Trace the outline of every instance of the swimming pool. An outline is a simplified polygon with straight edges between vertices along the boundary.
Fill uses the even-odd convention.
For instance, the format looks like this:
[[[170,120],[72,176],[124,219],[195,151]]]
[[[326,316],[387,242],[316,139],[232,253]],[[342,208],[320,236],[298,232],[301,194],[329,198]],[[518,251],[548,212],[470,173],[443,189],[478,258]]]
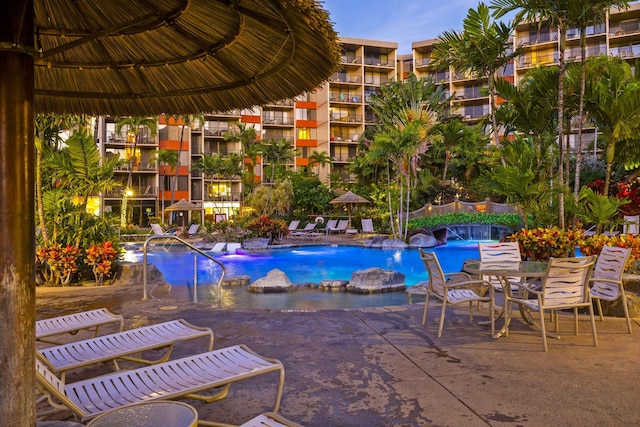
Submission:
[[[227,270],[227,277],[249,275],[252,281],[264,276],[271,270],[277,268],[286,273],[294,284],[319,283],[323,280],[349,280],[353,271],[376,267],[404,273],[406,286],[412,286],[426,279],[426,273],[417,249],[376,249],[357,246],[339,246],[317,245],[259,251],[238,251],[241,253],[215,255],[216,259],[222,262]],[[245,287],[224,286],[221,290],[209,285],[217,282],[220,276],[220,269],[216,264],[201,256],[196,257],[198,269],[198,285],[194,287],[193,265],[194,259],[192,253],[157,252],[148,254],[148,261],[154,264],[172,286],[172,293],[178,297],[223,308],[252,308],[306,310],[336,308],[358,308],[407,304],[408,298],[404,292],[399,292],[365,295],[313,289],[298,287],[295,292],[258,294],[247,291]],[[452,241],[445,245],[428,250],[436,253],[445,272],[460,271],[465,259],[478,257],[477,246],[478,241]]]

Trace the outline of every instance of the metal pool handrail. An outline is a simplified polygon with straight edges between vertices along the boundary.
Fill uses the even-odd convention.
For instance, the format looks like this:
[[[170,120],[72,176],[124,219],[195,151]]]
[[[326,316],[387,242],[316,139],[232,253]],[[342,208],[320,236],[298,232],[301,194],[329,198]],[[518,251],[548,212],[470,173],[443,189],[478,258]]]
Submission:
[[[182,239],[176,236],[168,235],[163,235],[159,236],[151,236],[146,239],[143,246],[143,296],[142,300],[148,300],[147,289],[147,284],[148,280],[147,273],[147,246],[150,241],[160,239],[169,239],[176,240],[185,246],[198,253],[219,265],[222,269],[222,273],[217,285],[221,287],[224,278],[226,273],[226,268],[222,263],[211,256]],[[197,268],[196,259],[194,255],[194,286],[197,285]]]

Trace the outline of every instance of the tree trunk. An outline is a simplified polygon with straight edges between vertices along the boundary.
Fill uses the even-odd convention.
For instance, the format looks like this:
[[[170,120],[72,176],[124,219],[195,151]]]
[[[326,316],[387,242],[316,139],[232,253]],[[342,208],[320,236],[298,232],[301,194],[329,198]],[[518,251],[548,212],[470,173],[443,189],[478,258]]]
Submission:
[[[580,187],[581,164],[583,160],[582,149],[583,116],[584,112],[584,99],[586,88],[586,32],[582,28],[581,35],[581,63],[580,84],[579,109],[578,119],[579,117],[577,140],[577,149],[574,184],[574,199],[577,203]]]
[[[34,183],[34,58],[25,52],[33,48],[33,2],[29,0],[17,0],[3,3],[0,10],[0,42],[7,46],[18,44],[23,50],[0,49],[0,136],[0,250],[0,338],[0,424],[22,427],[35,425],[35,222]]]
[[[43,142],[41,138],[39,138],[36,151],[35,184],[35,192],[37,204],[38,217],[40,226],[40,231],[43,241],[43,245],[47,248],[49,245],[48,230],[47,230],[44,213],[43,199],[42,180],[41,172],[42,170],[42,158]]]
[[[558,170],[558,184],[560,188],[559,197],[559,228],[565,230],[565,204],[564,195],[565,191],[564,170],[564,152],[563,148],[564,142],[564,110],[564,96],[565,64],[564,57],[566,42],[565,30],[562,24],[558,27],[559,35],[559,68],[558,99],[558,137],[559,149]]]

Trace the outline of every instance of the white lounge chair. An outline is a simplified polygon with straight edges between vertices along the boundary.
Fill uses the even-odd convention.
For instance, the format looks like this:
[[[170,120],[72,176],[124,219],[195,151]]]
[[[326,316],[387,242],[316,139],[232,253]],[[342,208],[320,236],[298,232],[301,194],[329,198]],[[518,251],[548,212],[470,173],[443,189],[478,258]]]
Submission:
[[[304,238],[308,237],[310,233],[314,230],[316,226],[316,222],[308,222],[302,230],[291,233],[290,232],[290,237],[295,238]]]
[[[300,220],[292,220],[289,224],[288,228],[289,232],[293,232],[297,230],[298,226],[299,226]]]
[[[197,327],[181,319],[171,321],[116,333],[39,350],[37,354],[42,362],[50,369],[64,378],[65,372],[87,366],[103,362],[112,362],[118,370],[117,358],[141,363],[154,364],[167,361],[175,344],[182,341],[204,338],[209,338],[208,351],[212,350],[214,338],[211,328]],[[134,354],[157,349],[167,347],[166,353],[158,359],[152,360],[131,357]]]
[[[235,254],[237,249],[239,249],[242,247],[241,244],[242,243],[238,243],[230,242],[231,243],[227,243],[226,250],[228,253]]]
[[[595,265],[592,277],[590,280],[591,287],[590,291],[592,299],[596,300],[600,320],[604,321],[602,311],[601,300],[612,301],[620,300],[623,308],[627,324],[628,333],[632,334],[631,324],[628,310],[626,297],[622,280],[622,276],[631,253],[629,248],[614,247],[606,245],[602,249]]]
[[[200,225],[198,224],[191,224],[187,232],[188,237],[192,237],[191,238],[195,237],[199,229]]]
[[[333,229],[335,229],[337,226],[338,220],[334,219],[329,219],[331,220],[328,220],[325,226],[325,230],[330,231]]]
[[[82,312],[36,321],[36,340],[44,342],[57,344],[48,338],[58,335],[68,334],[75,335],[81,330],[95,329],[94,334],[94,338],[98,335],[100,327],[108,325],[119,324],[118,330],[122,332],[124,325],[124,319],[122,315],[117,315],[104,308]]]
[[[217,242],[213,247],[211,251],[214,252],[224,252],[227,244],[226,242]]]
[[[361,222],[362,227],[361,232],[361,234],[366,235],[375,235],[379,234],[374,230],[372,219],[368,218],[370,219],[362,219]]]
[[[150,226],[153,233],[157,236],[163,236],[174,235],[174,231],[164,231],[160,225],[156,223],[151,223]]]
[[[348,220],[339,220],[337,226],[334,228],[332,228],[329,230],[330,232],[343,233],[346,231],[348,224]]]
[[[55,376],[43,363],[36,359],[36,378],[38,387],[47,397],[52,410],[40,412],[39,417],[63,410],[69,410],[82,422],[89,420],[106,411],[139,402],[187,397],[211,402],[225,398],[232,383],[273,372],[279,372],[279,379],[273,411],[277,412],[280,405],[284,380],[284,369],[281,361],[260,356],[242,344],[159,364],[126,371],[121,371],[69,384]],[[220,387],[224,388],[213,395],[205,395],[201,392]],[[205,425],[200,419],[199,424]]]

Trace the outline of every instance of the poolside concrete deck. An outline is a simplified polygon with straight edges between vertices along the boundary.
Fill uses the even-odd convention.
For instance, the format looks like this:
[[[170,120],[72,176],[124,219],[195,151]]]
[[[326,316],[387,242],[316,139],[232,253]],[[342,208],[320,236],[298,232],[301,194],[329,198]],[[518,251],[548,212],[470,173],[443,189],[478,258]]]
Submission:
[[[571,316],[561,315],[561,340],[549,339],[549,353],[543,353],[540,334],[515,318],[510,337],[495,340],[490,337],[488,326],[469,325],[464,307],[449,309],[442,339],[436,338],[438,306],[430,310],[427,327],[421,326],[422,304],[370,309],[292,312],[257,310],[220,310],[174,299],[165,285],[152,289],[150,300],[141,301],[141,285],[37,289],[37,318],[43,318],[100,307],[124,314],[127,329],[181,317],[194,324],[211,327],[215,334],[214,349],[242,342],[260,354],[282,360],[287,374],[280,414],[304,425],[352,427],[369,426],[547,426],[551,425],[582,426],[639,425],[638,397],[640,370],[640,325],[634,320],[634,335],[627,334],[624,319],[610,318],[598,323],[599,348],[592,347],[588,316],[580,317],[580,335],[574,337]],[[271,407],[277,379],[266,376],[235,384],[225,400],[208,404],[194,402],[203,419],[240,423]],[[105,365],[68,374],[68,382],[108,372]],[[178,344],[172,358],[203,351],[201,343]],[[486,308],[477,319],[486,321]]]

